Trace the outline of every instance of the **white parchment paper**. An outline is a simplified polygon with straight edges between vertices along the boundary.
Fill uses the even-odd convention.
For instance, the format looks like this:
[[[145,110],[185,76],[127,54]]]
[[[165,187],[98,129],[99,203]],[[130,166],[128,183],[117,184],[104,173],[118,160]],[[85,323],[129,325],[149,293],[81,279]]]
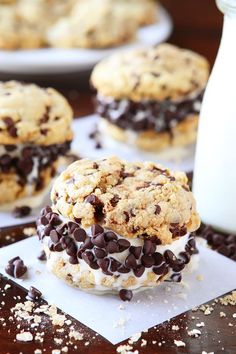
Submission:
[[[183,284],[172,283],[164,283],[155,289],[135,294],[131,303],[123,302],[116,295],[103,295],[105,296],[92,295],[73,288],[65,284],[47,271],[45,263],[37,260],[37,256],[40,250],[40,243],[36,237],[32,237],[27,239],[6,247],[0,249],[0,272],[5,273],[4,268],[10,258],[20,256],[25,262],[29,269],[27,278],[23,280],[13,279],[18,283],[27,289],[31,286],[35,286],[43,293],[44,297],[49,303],[54,304],[62,310],[92,329],[114,344],[116,344],[128,338],[135,333],[139,332],[161,323],[192,308],[210,300],[236,288],[236,263],[217,253],[202,246],[198,247],[200,251],[200,260],[198,269],[192,273],[185,276]],[[199,279],[199,274],[202,278],[201,282]]]

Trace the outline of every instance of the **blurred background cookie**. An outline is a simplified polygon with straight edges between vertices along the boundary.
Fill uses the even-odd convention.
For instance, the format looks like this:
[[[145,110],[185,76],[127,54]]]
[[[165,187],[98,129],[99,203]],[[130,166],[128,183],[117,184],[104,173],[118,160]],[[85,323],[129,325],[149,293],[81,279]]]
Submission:
[[[103,3],[99,0],[80,0],[74,8],[70,16],[58,20],[55,25],[50,27],[47,33],[47,39],[50,46],[70,48],[76,47],[85,48],[100,48],[111,47],[131,41],[135,37],[138,26],[138,24],[134,16],[126,10],[126,6],[120,1],[115,2],[111,0],[103,0]]]
[[[114,55],[98,64],[93,71],[91,79],[92,84],[97,91],[97,113],[101,116],[100,129],[117,140],[136,146],[142,149],[156,151],[172,146],[183,146],[195,142],[197,129],[198,119],[203,94],[209,73],[208,61],[203,57],[191,51],[179,48],[169,44],[162,44],[154,48],[135,50]]]
[[[65,155],[70,149],[70,145],[72,138],[71,124],[72,118],[72,112],[71,108],[64,97],[55,90],[50,88],[44,89],[32,84],[24,84],[12,81],[0,84],[0,194],[0,205],[18,200],[23,197],[30,197],[44,191],[55,175],[60,157]]]

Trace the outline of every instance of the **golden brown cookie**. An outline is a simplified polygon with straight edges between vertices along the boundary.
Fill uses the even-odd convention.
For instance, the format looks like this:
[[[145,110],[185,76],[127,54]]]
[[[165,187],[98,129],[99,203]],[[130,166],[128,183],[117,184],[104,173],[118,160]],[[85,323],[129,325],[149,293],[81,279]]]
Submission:
[[[188,187],[186,174],[179,172],[175,173],[159,165],[150,162],[142,163],[131,163],[113,157],[95,161],[83,160],[74,163],[56,180],[51,195],[52,207],[47,206],[42,211],[37,223],[37,231],[47,256],[47,265],[50,271],[71,285],[85,290],[99,293],[118,292],[122,300],[131,300],[133,291],[144,288],[157,286],[160,282],[167,278],[173,281],[180,281],[182,272],[190,261],[192,255],[197,252],[194,238],[190,233],[198,228],[200,221],[196,210],[194,198]]]
[[[0,180],[0,204],[12,202],[20,198],[28,196],[32,196],[44,190],[55,175],[59,160],[69,152],[72,138],[71,122],[72,120],[72,110],[65,98],[55,90],[49,88],[44,89],[32,84],[25,84],[13,81],[4,83],[0,83]]]

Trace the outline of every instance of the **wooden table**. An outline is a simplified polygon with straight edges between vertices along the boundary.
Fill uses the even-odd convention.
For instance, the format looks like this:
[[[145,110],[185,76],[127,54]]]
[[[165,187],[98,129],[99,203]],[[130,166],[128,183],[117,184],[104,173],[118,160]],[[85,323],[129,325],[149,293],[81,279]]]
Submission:
[[[235,320],[232,316],[236,311],[235,306],[224,306],[219,304],[214,304],[214,312],[208,317],[201,311],[194,312],[190,311],[156,327],[143,334],[142,338],[147,341],[147,345],[141,347],[141,341],[132,346],[142,354],[181,353],[193,353],[200,354],[204,351],[207,352],[236,354],[236,333]],[[172,15],[175,23],[175,30],[169,41],[181,46],[195,50],[206,56],[212,65],[216,55],[221,33],[222,17],[217,10],[213,0],[200,0],[196,1],[182,0],[162,0],[163,3]],[[11,309],[18,300],[13,299],[19,295],[23,301],[27,292],[22,288],[11,282],[10,288],[0,293],[0,303],[4,302],[0,311],[0,317],[6,318],[5,323],[0,321],[0,354],[8,353],[13,354],[17,353],[32,354],[37,349],[42,349],[44,353],[51,353],[52,349],[61,348],[67,344],[66,331],[61,336],[64,342],[59,346],[53,341],[54,336],[59,337],[55,327],[47,322],[42,322],[39,327],[45,334],[43,343],[34,342],[24,343],[15,341],[16,335],[19,331],[14,323],[8,318],[12,316]],[[87,115],[93,112],[93,107],[91,101],[92,94],[88,83],[89,73],[79,74],[74,73],[73,75],[64,75],[40,77],[20,77],[27,81],[35,81],[44,85],[54,86],[59,89],[66,95],[73,107],[76,117]],[[75,320],[71,319],[76,329],[84,333],[84,339],[80,341],[74,341],[74,345],[69,345],[68,353],[109,354],[116,353],[116,348],[107,341]],[[23,239],[23,227],[0,229],[0,247],[4,246],[13,241],[8,237],[13,235],[13,239]],[[190,338],[187,333],[187,329],[196,328],[196,323],[204,322],[205,326],[201,328],[202,335],[198,338]],[[174,339],[184,341],[187,347],[177,347],[174,343]],[[0,278],[0,286],[3,290],[6,284],[10,282],[4,278]],[[0,79],[13,79],[11,75],[1,74]],[[172,330],[173,325],[180,327],[177,331]],[[226,316],[220,318],[220,312],[224,312]],[[14,75],[14,79],[18,79],[18,77]],[[84,345],[88,341],[90,345]],[[8,295],[3,296],[4,292]]]

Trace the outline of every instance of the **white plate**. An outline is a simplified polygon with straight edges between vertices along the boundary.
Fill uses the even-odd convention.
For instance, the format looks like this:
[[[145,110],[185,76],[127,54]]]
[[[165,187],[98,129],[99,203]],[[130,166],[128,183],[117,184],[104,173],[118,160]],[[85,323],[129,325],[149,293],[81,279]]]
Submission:
[[[159,8],[159,21],[152,25],[141,28],[138,32],[138,36],[136,41],[130,44],[110,49],[99,50],[91,49],[60,49],[50,48],[31,50],[7,51],[0,50],[0,72],[24,74],[35,74],[56,73],[76,71],[82,71],[90,69],[99,61],[105,57],[120,50],[125,50],[146,45],[155,45],[167,39],[172,31],[173,23],[167,11],[162,7]]]

